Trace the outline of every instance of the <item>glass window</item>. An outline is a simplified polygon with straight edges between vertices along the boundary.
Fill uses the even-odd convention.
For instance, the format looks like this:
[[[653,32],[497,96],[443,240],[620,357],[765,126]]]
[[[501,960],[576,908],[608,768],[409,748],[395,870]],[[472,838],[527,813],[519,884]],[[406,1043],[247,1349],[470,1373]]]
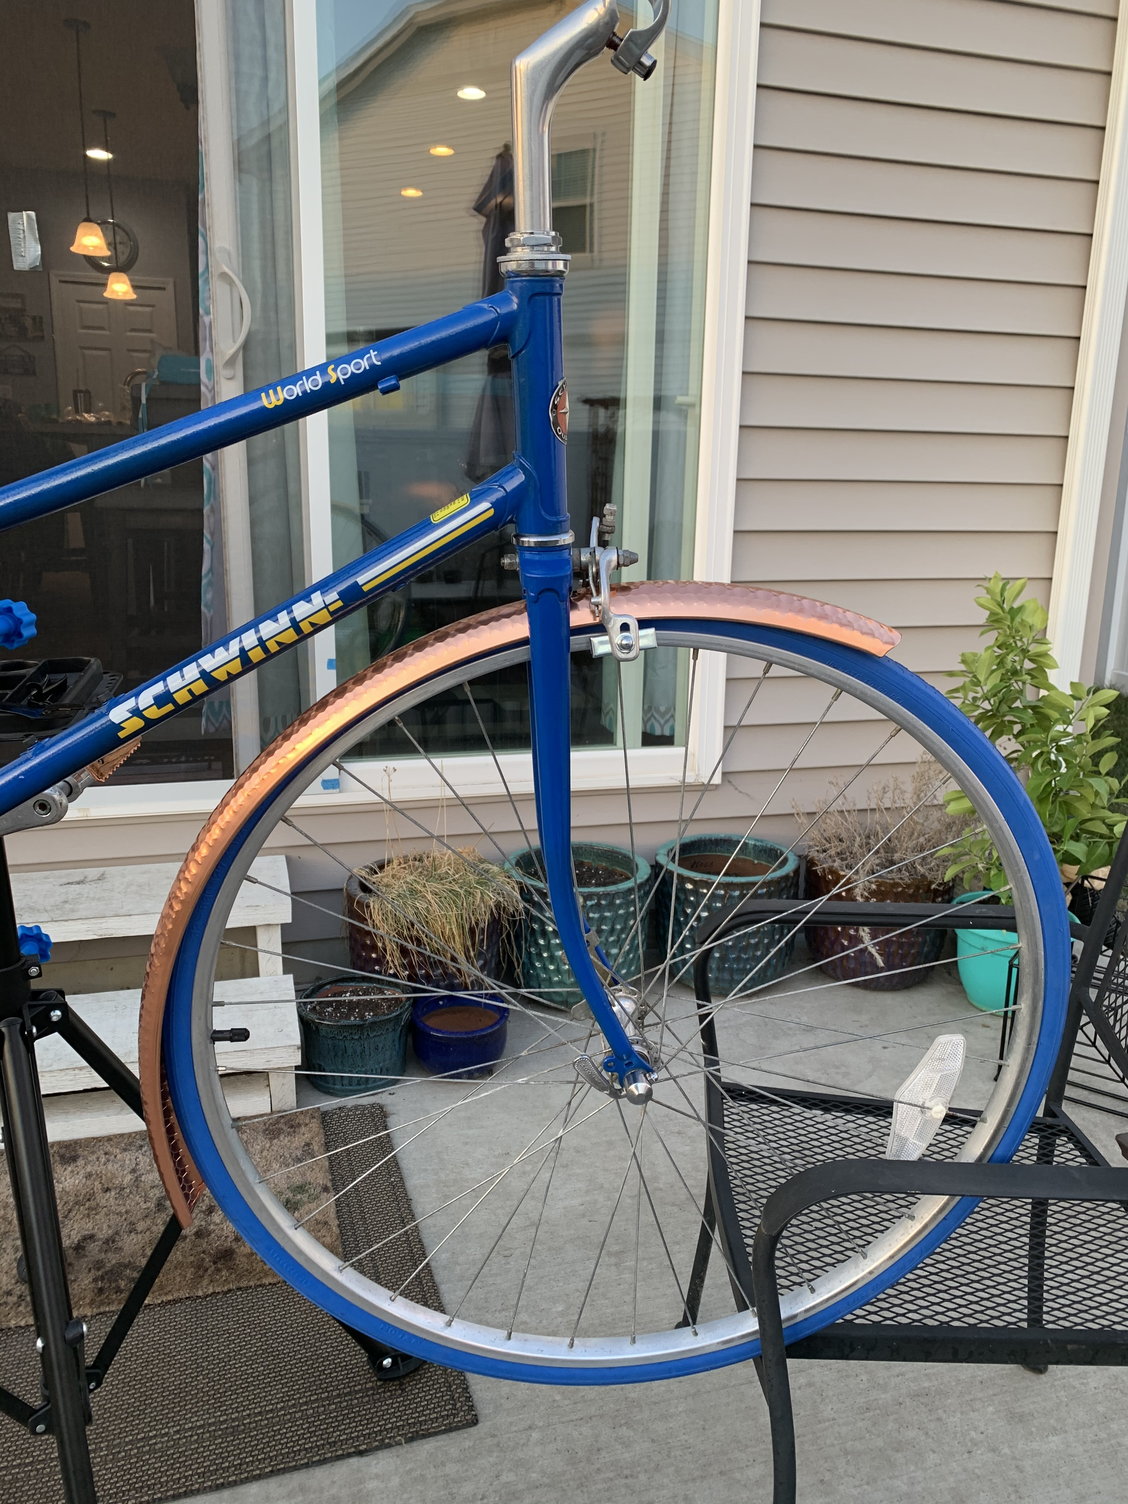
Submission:
[[[642,555],[635,577],[680,577],[690,566],[693,535],[717,0],[684,3],[663,40],[655,82],[641,87],[609,67],[588,66],[567,86],[554,114],[552,180],[556,224],[573,258],[565,299],[565,359],[570,391],[569,500],[574,532],[586,540],[591,520],[608,500],[619,503],[622,542]],[[501,285],[495,262],[513,222],[509,103],[509,60],[562,14],[558,3],[464,5],[453,0],[317,0],[327,356],[445,313]],[[513,444],[508,362],[503,348],[411,381],[391,398],[372,395],[329,416],[329,507],[336,564],[409,525],[507,462]],[[336,675],[344,679],[388,647],[518,595],[516,579],[500,567],[500,550],[492,541],[468,552],[336,630]],[[621,724],[605,665],[592,662],[577,699],[575,735],[582,745],[668,744],[676,740],[683,689],[660,661],[648,665],[646,691]],[[519,676],[493,686],[483,710],[496,746],[527,746],[526,689]],[[440,732],[447,751],[458,751],[474,732],[453,704]]]
[[[592,247],[592,223],[595,149],[591,146],[552,153],[552,195],[554,227],[561,236],[565,250],[573,256],[591,253]]]
[[[6,212],[19,212],[38,235],[39,253],[28,260],[13,256],[6,240],[0,262],[0,484],[16,480],[198,410],[201,402],[198,120],[193,0],[170,0],[160,7],[98,7],[80,39],[85,108],[79,108],[75,38],[60,7],[20,5],[18,63],[8,67],[0,107],[0,187]],[[211,586],[204,463],[197,461],[6,533],[0,548],[0,595],[26,599],[39,616],[39,637],[13,657],[96,657],[134,686],[198,649],[204,638]],[[232,770],[230,731],[198,708],[154,727],[118,781],[228,778]],[[79,222],[89,217],[101,225],[107,254],[84,255],[71,249]],[[106,298],[109,272],[125,272],[134,297]],[[112,155],[108,161],[83,157],[82,145],[102,147],[106,130]]]

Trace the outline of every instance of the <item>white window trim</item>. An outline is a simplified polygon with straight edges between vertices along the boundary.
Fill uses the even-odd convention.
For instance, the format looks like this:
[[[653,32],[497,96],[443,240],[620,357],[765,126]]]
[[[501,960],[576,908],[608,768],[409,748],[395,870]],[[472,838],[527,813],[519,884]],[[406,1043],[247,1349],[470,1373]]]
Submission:
[[[693,578],[727,582],[731,576],[741,398],[754,116],[761,0],[719,0],[702,371],[701,413]],[[306,278],[298,304],[300,352],[306,363],[325,356],[325,298],[309,295],[312,271],[323,266],[322,206],[318,137],[309,127],[310,112],[318,109],[315,0],[290,0],[287,32],[295,64],[292,76],[292,131],[298,131],[294,161],[294,227],[296,267]],[[689,747],[632,750],[632,783],[650,788],[673,783],[685,772],[691,782],[717,781],[724,734],[725,664],[719,655],[707,654],[698,673]],[[222,780],[196,783],[129,785],[89,791],[66,818],[96,825],[123,819],[153,823],[174,816],[207,815],[229,787]],[[332,568],[321,556],[330,537],[327,415],[305,420],[301,454],[306,556],[317,577]],[[573,754],[573,789],[592,792],[616,784],[622,772],[622,750],[584,749]],[[308,795],[309,808],[341,812],[374,800],[346,791]],[[429,771],[404,783],[403,802],[428,802],[442,796],[438,778]],[[327,652],[317,650],[327,633],[312,642],[314,685],[320,691],[335,686]],[[516,792],[523,789],[522,770],[528,754],[507,754],[500,760]],[[459,758],[459,774],[466,773],[466,758]]]

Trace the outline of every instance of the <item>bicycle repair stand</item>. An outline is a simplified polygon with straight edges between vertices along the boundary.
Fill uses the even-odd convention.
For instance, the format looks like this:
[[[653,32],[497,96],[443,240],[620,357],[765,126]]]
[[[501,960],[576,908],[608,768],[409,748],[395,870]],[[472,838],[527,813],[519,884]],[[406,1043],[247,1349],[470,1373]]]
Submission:
[[[49,952],[49,939],[37,928],[17,925],[3,835],[57,821],[94,776],[87,770],[0,818],[0,1119],[42,1372],[40,1402],[33,1406],[0,1385],[0,1410],[35,1435],[55,1436],[65,1504],[98,1504],[86,1431],[92,1417],[90,1398],[103,1384],[110,1367],[181,1234],[176,1216],[170,1217],[91,1363],[85,1355],[86,1324],[73,1313],[35,1049],[39,1039],[57,1033],[139,1118],[143,1115],[139,1080],[69,1006],[61,990],[33,988]],[[103,674],[97,661],[72,659],[0,665],[0,741],[27,743],[70,723],[112,693],[119,680]],[[421,1365],[421,1360],[407,1356],[339,1323],[363,1350],[377,1379],[397,1380]],[[39,687],[29,698],[28,683]]]

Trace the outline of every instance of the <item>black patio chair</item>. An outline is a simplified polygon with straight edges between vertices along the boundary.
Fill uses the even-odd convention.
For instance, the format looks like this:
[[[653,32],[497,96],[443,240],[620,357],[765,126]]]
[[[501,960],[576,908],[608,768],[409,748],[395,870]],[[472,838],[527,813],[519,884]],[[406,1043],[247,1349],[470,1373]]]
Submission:
[[[1010,1165],[945,1163],[945,1127],[967,1122],[967,1114],[951,1109],[925,1159],[911,1163],[883,1158],[892,1104],[772,1087],[770,1097],[724,1078],[719,1067],[707,1074],[706,1100],[711,1131],[709,1194],[686,1316],[695,1316],[716,1229],[735,1291],[753,1291],[764,1347],[757,1366],[772,1425],[775,1504],[792,1504],[796,1496],[795,1443],[787,1358],[1013,1364],[1044,1373],[1052,1364],[1128,1365],[1128,1167],[1113,1168],[1065,1106],[1070,1101],[1128,1118],[1128,838],[1126,833],[1076,958],[1062,1043],[1043,1106]],[[890,1196],[907,1208],[917,1196],[932,1194],[983,1198],[965,1222],[915,1269],[864,1307],[785,1348],[776,1264],[782,1240],[792,1278],[808,1259],[825,1269],[834,1251],[862,1238],[880,1210],[887,1225]],[[695,979],[705,1052],[717,1055],[709,1006],[708,969],[711,949],[745,925],[797,906],[749,899],[699,934]],[[782,1099],[805,1109],[812,1165],[779,1184],[778,1167],[767,1161],[760,1135]],[[963,918],[938,906],[826,904],[804,922],[960,925]],[[991,910],[991,928],[1013,927],[1013,917]],[[1128,1158],[1128,1132],[1116,1138]]]

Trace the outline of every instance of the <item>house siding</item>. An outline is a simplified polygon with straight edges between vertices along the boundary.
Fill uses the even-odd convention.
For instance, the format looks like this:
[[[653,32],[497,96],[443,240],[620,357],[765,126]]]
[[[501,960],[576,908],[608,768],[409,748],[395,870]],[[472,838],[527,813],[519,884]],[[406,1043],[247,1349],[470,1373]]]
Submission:
[[[899,660],[937,680],[977,638],[976,583],[992,571],[1027,577],[1045,599],[1052,569],[1115,38],[1115,4],[997,3],[990,0],[765,0],[758,79],[733,577],[799,591],[874,615],[903,631]],[[745,767],[739,736],[727,771]],[[839,744],[845,759],[853,735],[843,726]]]

